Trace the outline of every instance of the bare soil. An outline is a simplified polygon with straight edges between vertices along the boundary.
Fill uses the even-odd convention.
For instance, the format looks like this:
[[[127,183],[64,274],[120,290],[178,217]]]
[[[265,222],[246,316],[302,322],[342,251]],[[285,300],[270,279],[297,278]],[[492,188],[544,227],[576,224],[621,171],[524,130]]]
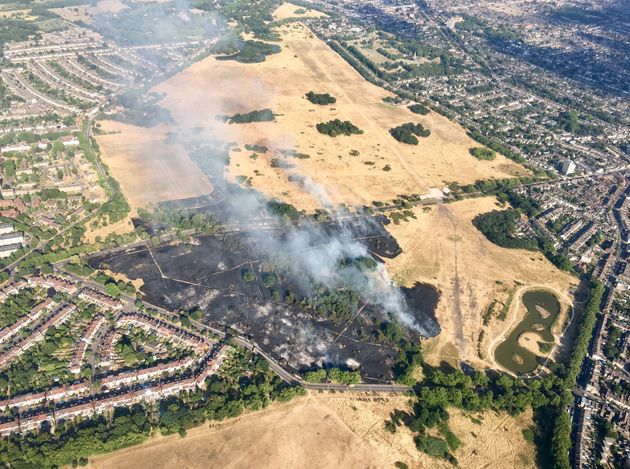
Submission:
[[[539,342],[544,342],[540,335],[534,332],[525,332],[519,336],[518,341],[518,345],[538,356],[544,356],[547,355],[540,351]]]

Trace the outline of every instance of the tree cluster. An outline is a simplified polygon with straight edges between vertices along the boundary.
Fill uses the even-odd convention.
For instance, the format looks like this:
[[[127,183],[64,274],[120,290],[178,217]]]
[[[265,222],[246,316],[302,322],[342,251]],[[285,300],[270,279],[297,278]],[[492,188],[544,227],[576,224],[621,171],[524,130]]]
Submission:
[[[407,107],[412,112],[416,114],[423,115],[427,115],[431,112],[430,111],[427,107],[421,104],[413,104]]]
[[[312,91],[309,91],[305,96],[311,103],[319,105],[327,105],[336,103],[336,98],[327,93],[323,93],[319,94]]]
[[[300,217],[300,212],[291,204],[273,200],[268,202],[267,203],[267,210],[273,215],[292,221],[297,221]]]
[[[476,158],[482,160],[494,160],[496,157],[496,153],[492,150],[487,148],[479,147],[469,148],[469,153]]]
[[[234,43],[229,45],[227,51],[231,52],[236,48],[236,52],[229,55],[217,57],[217,60],[234,60],[241,63],[257,63],[264,62],[267,56],[278,53],[281,51],[280,47],[275,44],[269,44],[264,42],[248,40],[249,41],[241,41],[239,40]],[[226,48],[222,50],[215,48],[214,53],[226,52]]]
[[[430,130],[423,127],[422,124],[406,123],[393,128],[389,131],[393,138],[402,143],[413,145],[417,145],[419,141],[417,137],[423,137],[425,138],[430,136]]]
[[[490,241],[502,247],[533,250],[537,249],[538,245],[537,241],[533,239],[516,236],[516,222],[520,217],[520,211],[513,209],[499,211],[494,211],[479,215],[472,221],[476,228]]]
[[[261,110],[255,110],[244,114],[238,113],[230,117],[229,118],[229,123],[242,124],[256,122],[267,122],[274,121],[275,117],[274,112],[270,109],[266,108]]]
[[[324,123],[320,123],[316,124],[316,129],[321,133],[333,137],[340,135],[344,135],[349,136],[353,134],[363,134],[363,131],[356,126],[350,121],[342,121],[338,119],[335,119]]]

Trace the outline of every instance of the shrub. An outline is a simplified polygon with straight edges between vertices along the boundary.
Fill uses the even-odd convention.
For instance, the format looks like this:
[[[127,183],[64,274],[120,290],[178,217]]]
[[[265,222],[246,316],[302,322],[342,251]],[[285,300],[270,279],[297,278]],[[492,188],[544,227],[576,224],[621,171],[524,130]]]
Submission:
[[[522,432],[524,438],[527,442],[532,443],[534,442],[535,436],[534,432],[529,428],[525,429],[523,429]]]
[[[440,438],[424,435],[418,435],[415,439],[416,447],[421,451],[431,456],[435,457],[446,458],[449,452],[448,445],[446,441]]]
[[[255,110],[248,113],[242,114],[238,113],[230,117],[229,120],[230,123],[241,124],[255,122],[267,122],[275,120],[275,115],[271,109],[266,108],[261,110]]]
[[[268,147],[263,145],[251,144],[245,144],[244,146],[246,150],[251,151],[257,153],[265,153],[268,151]]]
[[[242,277],[244,281],[249,283],[255,281],[256,278],[254,272],[253,272],[249,269],[245,269],[242,274]]]
[[[478,159],[483,160],[494,160],[496,157],[496,153],[488,148],[477,147],[469,149],[470,154]]]

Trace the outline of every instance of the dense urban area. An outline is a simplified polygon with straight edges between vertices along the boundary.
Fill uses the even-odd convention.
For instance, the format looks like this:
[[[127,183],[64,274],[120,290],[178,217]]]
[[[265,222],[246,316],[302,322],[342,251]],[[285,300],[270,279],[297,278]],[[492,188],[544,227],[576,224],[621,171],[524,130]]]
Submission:
[[[89,6],[74,0],[4,3],[0,9],[0,267],[0,463],[2,467],[84,465],[90,456],[141,443],[157,432],[181,434],[208,420],[221,420],[314,391],[385,393],[407,393],[414,403],[412,412],[396,411],[382,424],[387,433],[409,428],[419,451],[456,465],[459,440],[449,427],[449,408],[479,412],[490,409],[516,415],[533,409],[536,428],[528,436],[536,445],[538,466],[558,468],[624,468],[630,459],[630,284],[628,223],[630,215],[630,15],[623,3],[610,0],[577,2],[473,2],[469,0],[317,0],[292,2],[296,9],[323,14],[275,21],[271,15],[281,1],[197,0],[185,6],[180,2],[125,2],[126,13],[88,14]],[[148,128],[173,121],[154,86],[206,57],[257,64],[280,51],[275,27],[301,22],[368,81],[393,93],[384,104],[406,108],[420,116],[436,112],[461,125],[478,145],[469,156],[489,162],[502,155],[528,170],[509,179],[484,179],[467,185],[448,180],[428,195],[413,194],[344,209],[343,218],[370,217],[397,225],[414,216],[412,208],[440,206],[485,196],[496,196],[500,209],[477,215],[472,224],[491,242],[504,248],[541,252],[549,262],[577,279],[575,307],[564,337],[565,358],[538,365],[535,373],[434,367],[424,362],[419,339],[394,322],[358,323],[368,302],[351,292],[320,291],[304,298],[289,291],[288,268],[255,269],[250,250],[237,235],[250,228],[229,225],[217,214],[167,204],[134,213],[102,156],[97,137],[104,134],[103,119]],[[358,343],[367,336],[389,371],[372,380],[367,371],[337,363],[302,368],[239,323],[226,324],[186,300],[170,307],[151,292],[176,279],[158,263],[159,249],[181,249],[182,256],[209,240],[229,246],[222,252],[247,252],[236,280],[268,302],[302,311],[324,324],[318,333]],[[251,221],[263,230],[330,220],[325,212],[306,213],[276,200],[265,205],[270,214]],[[136,282],[114,270],[117,255],[143,259],[160,272]],[[326,137],[360,138],[364,131],[352,122],[337,119],[316,124],[316,130]],[[420,124],[405,123],[388,131],[402,145],[416,145],[432,133]],[[218,118],[236,125],[275,120],[273,110],[265,109]],[[305,90],[307,100],[317,106],[335,106],[336,97]],[[378,268],[370,256],[346,260],[361,273]],[[378,230],[368,252],[388,251],[390,239]],[[109,228],[133,215],[134,230],[122,233]],[[483,325],[499,308],[496,301],[488,306]],[[247,190],[248,178],[243,176],[238,190]],[[281,156],[308,159],[296,151]],[[272,159],[272,167],[285,164],[283,159]],[[268,151],[251,145],[254,155]]]

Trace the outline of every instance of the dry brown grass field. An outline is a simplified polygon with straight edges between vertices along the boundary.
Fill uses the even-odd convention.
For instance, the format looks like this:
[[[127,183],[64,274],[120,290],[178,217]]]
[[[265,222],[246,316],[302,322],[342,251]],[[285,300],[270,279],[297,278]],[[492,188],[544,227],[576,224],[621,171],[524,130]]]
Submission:
[[[282,405],[275,405],[266,410],[221,423],[214,423],[191,430],[186,438],[182,439],[178,435],[157,438],[145,444],[91,459],[90,467],[96,469],[156,469],[185,468],[189,469],[222,468],[324,468],[341,467],[380,468],[388,467],[382,457],[347,426],[331,409],[309,398],[304,398]]]
[[[274,19],[281,20],[291,18],[317,18],[326,16],[326,14],[322,12],[315,10],[298,6],[294,4],[289,2],[285,2],[276,9],[273,14]]]
[[[113,175],[121,185],[122,191],[133,208],[150,206],[161,201],[192,197],[212,192],[212,187],[207,178],[191,160],[180,145],[167,142],[170,130],[167,126],[159,126],[152,128],[143,128],[112,121],[104,121],[101,126],[105,134],[97,137],[101,150],[103,160],[109,167]]]
[[[384,421],[394,409],[408,409],[408,398],[401,396],[385,396],[314,393],[308,397],[299,399],[287,404],[274,405],[266,410],[223,422],[214,422],[192,430],[183,439],[178,436],[157,437],[142,445],[90,459],[89,467],[95,469],[156,469],[182,467],[194,469],[210,467],[223,468],[329,468],[336,467],[391,468],[396,461],[404,462],[411,468],[452,468],[449,463],[430,458],[416,450],[411,432],[402,426],[393,434],[384,430]],[[488,412],[482,415],[465,415],[456,410],[451,410],[450,427],[462,441],[462,446],[454,453],[462,468],[534,467],[534,447],[523,438],[522,430],[532,426],[532,415],[528,412],[516,417]]]
[[[532,415],[530,411],[517,417],[489,412],[482,414],[466,414],[451,408],[449,423],[451,430],[460,438],[462,445],[454,454],[462,468],[493,468],[516,467],[523,468],[534,467],[534,447],[523,438],[522,430],[533,426]],[[369,445],[392,467],[397,460],[403,462],[411,468],[453,468],[450,463],[432,458],[422,453],[418,452],[413,441],[413,434],[407,429],[400,426],[394,434],[385,431],[383,423],[394,409],[409,410],[409,398],[402,396],[353,396],[327,393],[325,394],[313,394],[313,398],[333,410],[350,429]],[[473,419],[478,419],[479,423],[475,423]]]
[[[495,161],[479,162],[467,152],[475,144],[460,126],[439,115],[417,116],[403,107],[382,102],[389,93],[367,82],[326,45],[299,23],[282,26],[281,52],[258,64],[243,64],[232,61],[219,61],[212,57],[195,64],[154,89],[167,95],[161,104],[169,109],[178,124],[173,130],[184,139],[191,128],[203,129],[200,135],[236,143],[242,148],[244,144],[264,144],[271,150],[253,160],[248,151],[232,152],[229,177],[243,176],[252,177],[252,187],[270,196],[281,197],[301,208],[310,209],[318,205],[305,189],[287,180],[290,174],[306,176],[327,190],[333,203],[363,204],[378,200],[390,200],[399,194],[426,193],[429,187],[443,187],[446,181],[469,183],[478,179],[507,177],[524,172],[523,168],[500,156]],[[433,133],[416,146],[399,143],[389,135],[389,129],[404,122],[420,122]],[[215,116],[246,112],[269,107],[277,116],[275,122],[236,125],[220,122]],[[342,136],[334,138],[317,133],[315,124],[336,118],[351,121],[364,131],[364,135]],[[290,149],[309,155],[308,159],[285,158],[293,169],[272,168],[270,163],[273,158],[282,158],[277,150]],[[327,92],[338,98],[332,106],[318,106],[310,103],[303,95],[310,91]]]
[[[20,9],[18,10],[12,10],[0,11],[0,18],[21,18],[25,20],[34,20],[36,17],[30,14],[31,10],[29,9]]]
[[[69,22],[74,22],[81,21],[89,24],[93,22],[95,16],[105,13],[117,13],[127,7],[121,0],[101,0],[92,5],[78,5],[69,7],[57,8],[51,10]]]

